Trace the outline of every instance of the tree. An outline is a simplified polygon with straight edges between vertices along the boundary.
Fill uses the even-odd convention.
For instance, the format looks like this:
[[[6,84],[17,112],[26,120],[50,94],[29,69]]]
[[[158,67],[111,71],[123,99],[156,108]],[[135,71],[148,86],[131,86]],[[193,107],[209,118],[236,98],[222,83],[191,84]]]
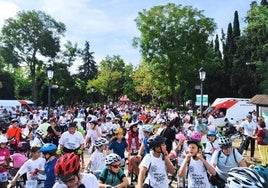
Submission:
[[[203,14],[203,12],[188,6],[184,7],[182,5],[168,4],[164,6],[156,6],[149,10],[144,10],[141,12],[136,20],[136,24],[141,33],[141,37],[134,39],[134,45],[140,47],[143,58],[153,69],[158,74],[152,77],[160,82],[164,82],[166,89],[162,88],[167,91],[167,95],[171,96],[174,105],[178,107],[179,102],[182,98],[182,94],[188,86],[192,88],[197,81],[199,68],[206,63],[210,62],[206,55],[209,48],[208,39],[215,29],[215,25],[212,18],[206,18]],[[192,75],[196,73],[196,77]]]
[[[32,97],[34,102],[37,103],[38,99],[38,88],[36,80],[36,71],[37,67],[41,69],[43,68],[43,62],[39,60],[39,57],[45,57],[49,61],[56,57],[56,53],[60,51],[60,38],[65,31],[65,26],[62,22],[57,22],[50,16],[40,11],[31,11],[25,12],[23,11],[18,13],[16,19],[12,18],[7,19],[5,24],[2,29],[2,33],[1,40],[4,46],[12,47],[13,51],[12,51],[19,60],[19,65],[26,64],[30,70],[30,74],[29,77],[31,78],[32,86]]]
[[[90,46],[88,41],[85,42],[85,47],[82,51],[81,54],[83,65],[79,66],[79,70],[78,77],[86,82],[89,80],[94,78],[97,74],[97,66],[93,56],[94,52],[90,52]]]
[[[117,100],[123,92],[123,76],[125,68],[125,64],[123,60],[117,55],[116,57],[116,55],[112,57],[108,56],[103,60],[101,61],[100,66],[98,71],[98,75],[95,79],[91,80],[88,81],[87,86],[87,91],[89,94],[92,87],[97,91],[97,92],[111,100]]]

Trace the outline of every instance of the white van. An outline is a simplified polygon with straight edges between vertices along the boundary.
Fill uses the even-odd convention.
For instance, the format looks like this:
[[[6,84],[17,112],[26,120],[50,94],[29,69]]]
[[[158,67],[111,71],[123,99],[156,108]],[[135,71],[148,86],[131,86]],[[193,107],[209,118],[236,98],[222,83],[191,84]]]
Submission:
[[[0,100],[0,109],[4,109],[11,110],[13,107],[18,110],[23,111],[34,112],[34,111],[36,108],[35,104],[34,103],[34,102],[27,100]]]
[[[214,118],[213,121],[216,125],[221,126],[225,125],[225,121],[224,123],[225,118],[228,118],[229,121],[234,122],[240,121],[245,118],[248,114],[254,110],[256,110],[256,105],[247,102],[251,99],[241,98],[217,98],[213,103],[213,104],[206,109],[204,113],[207,118],[210,114]]]

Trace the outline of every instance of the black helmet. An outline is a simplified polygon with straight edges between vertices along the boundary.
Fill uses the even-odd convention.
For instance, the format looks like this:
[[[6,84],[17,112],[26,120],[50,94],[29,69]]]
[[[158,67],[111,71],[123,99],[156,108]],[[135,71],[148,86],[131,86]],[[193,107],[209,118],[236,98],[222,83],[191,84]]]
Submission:
[[[161,146],[161,144],[165,143],[166,139],[165,137],[158,135],[155,136],[155,135],[151,137],[150,137],[147,142],[147,145],[148,143],[150,149],[154,149],[153,148]]]
[[[230,138],[223,136],[224,137],[220,137],[218,143],[219,147],[222,148],[228,148],[232,146],[232,142],[231,142]]]

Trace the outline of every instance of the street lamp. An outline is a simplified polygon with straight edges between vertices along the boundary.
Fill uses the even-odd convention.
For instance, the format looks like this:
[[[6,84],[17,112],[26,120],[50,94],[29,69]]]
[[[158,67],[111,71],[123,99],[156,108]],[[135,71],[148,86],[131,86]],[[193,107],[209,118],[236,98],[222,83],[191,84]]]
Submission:
[[[48,112],[47,117],[49,121],[50,116],[50,112],[51,100],[51,81],[54,75],[54,71],[51,64],[50,64],[47,69],[47,76],[49,80],[48,91]]]
[[[206,72],[204,68],[202,66],[199,70],[199,75],[201,83],[200,92],[201,92],[201,96],[200,111],[202,117],[203,114],[203,81],[204,81],[206,76]]]

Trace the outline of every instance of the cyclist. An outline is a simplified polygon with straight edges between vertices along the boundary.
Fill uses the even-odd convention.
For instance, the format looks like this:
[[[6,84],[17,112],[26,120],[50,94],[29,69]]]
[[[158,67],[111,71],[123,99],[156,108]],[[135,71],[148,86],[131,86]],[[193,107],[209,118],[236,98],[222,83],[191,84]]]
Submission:
[[[140,164],[140,172],[138,178],[138,188],[142,188],[143,180],[146,186],[148,187],[161,188],[159,187],[167,188],[169,187],[168,182],[168,177],[166,172],[168,171],[168,173],[173,174],[175,170],[169,158],[167,148],[165,143],[166,139],[165,137],[159,135],[153,136],[148,139],[148,144],[152,152],[144,157]],[[148,170],[148,174],[147,176],[145,180],[146,173]]]
[[[31,147],[35,146],[39,146],[40,147],[44,145],[44,142],[42,136],[44,135],[44,131],[41,129],[37,129],[36,131],[36,135],[31,143],[30,142]]]
[[[128,179],[124,173],[124,171],[121,167],[120,169],[121,161],[121,157],[113,152],[106,157],[105,162],[106,166],[102,171],[99,177],[99,182],[100,188],[110,187],[123,188],[129,185]]]
[[[187,141],[188,147],[188,152],[187,152],[184,160],[179,170],[178,175],[178,176],[182,178],[186,176],[188,179],[188,187],[210,187],[209,181],[207,173],[210,172],[208,173],[214,176],[215,174],[216,176],[216,172],[213,166],[211,165],[206,161],[202,152],[203,146],[201,142],[202,134],[198,132],[196,132],[196,133],[192,135],[191,139]]]
[[[68,127],[68,131],[64,132],[61,136],[59,142],[58,151],[57,149],[57,154],[61,154],[63,150],[64,153],[78,152],[76,153],[79,154],[79,155],[83,153],[84,145],[84,138],[82,134],[76,130],[77,126],[76,127],[76,122],[71,122]]]
[[[56,153],[57,147],[57,146],[51,143],[47,143],[43,145],[40,150],[43,154],[44,158],[46,159],[45,170],[46,180],[44,182],[44,187],[47,188],[52,188],[55,182],[56,178],[54,171],[54,167],[57,161]]]
[[[247,167],[247,165],[241,154],[235,149],[232,147],[232,143],[229,137],[219,137],[218,146],[219,144],[220,150],[215,151],[212,155],[211,162],[211,163],[215,168],[217,173],[216,175],[216,179],[226,183],[228,175],[228,171],[232,168],[240,166],[241,167]],[[221,185],[217,185],[218,188],[222,186],[223,188],[225,184],[221,183]]]
[[[71,188],[77,187],[86,188],[99,188],[99,185],[97,179],[93,174],[89,173],[81,173],[80,171],[80,167],[79,156],[73,153],[67,153],[63,155],[58,159],[54,168],[55,175],[60,179],[54,184],[53,188],[66,188],[64,187]]]
[[[41,147],[35,146],[31,148],[31,158],[26,161],[20,168],[11,182],[11,185],[15,185],[19,177],[25,173],[27,173],[27,179],[26,184],[35,184],[39,183],[36,181],[44,180],[45,178],[44,174],[45,174],[44,170],[45,164],[45,159],[41,157],[40,148]]]
[[[87,166],[87,170],[88,169],[98,178],[101,171],[105,166],[105,159],[107,155],[107,144],[109,143],[107,139],[103,138],[97,138],[97,140],[95,142],[96,150],[94,151],[90,157],[89,162]]]
[[[129,159],[129,160],[132,165],[133,174],[136,176],[134,180],[138,180],[137,179],[139,173],[139,169],[138,166],[140,163],[143,157],[144,156],[150,152],[150,149],[148,145],[147,146],[147,141],[150,136],[153,135],[153,126],[148,124],[144,125],[143,125],[142,129],[144,136],[144,138],[142,140],[141,145],[139,149],[138,154],[135,156],[131,156]]]

